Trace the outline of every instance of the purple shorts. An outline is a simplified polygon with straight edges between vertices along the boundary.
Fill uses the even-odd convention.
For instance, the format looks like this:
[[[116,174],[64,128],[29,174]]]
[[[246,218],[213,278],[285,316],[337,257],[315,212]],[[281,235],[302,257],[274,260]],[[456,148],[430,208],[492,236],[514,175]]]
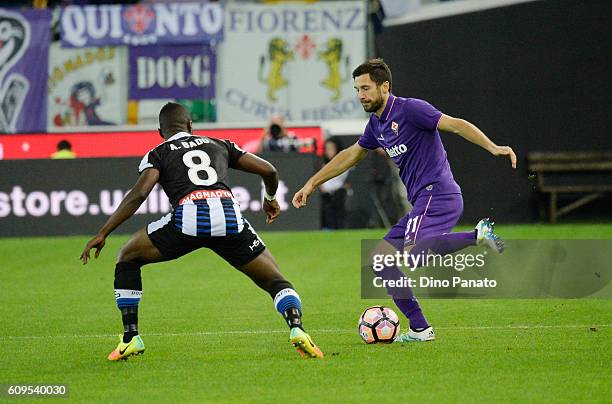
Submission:
[[[390,243],[399,250],[403,250],[404,246],[409,245],[414,245],[417,241],[450,232],[457,223],[463,212],[463,201],[462,194],[443,194],[439,195],[423,194],[418,197],[411,211],[394,225],[387,234],[384,239]]]

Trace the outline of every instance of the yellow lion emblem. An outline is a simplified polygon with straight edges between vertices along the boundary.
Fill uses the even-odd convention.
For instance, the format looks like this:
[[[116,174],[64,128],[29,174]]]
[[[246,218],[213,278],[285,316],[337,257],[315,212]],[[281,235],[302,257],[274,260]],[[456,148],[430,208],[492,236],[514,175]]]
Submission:
[[[287,41],[281,38],[276,37],[271,40],[268,47],[268,61],[270,65],[268,76],[264,78],[264,70],[266,58],[262,54],[260,61],[259,73],[258,74],[260,82],[267,84],[268,89],[267,96],[269,100],[274,102],[277,101],[276,92],[277,91],[287,86],[288,82],[283,76],[282,70],[288,61],[293,60],[295,54],[289,48]]]
[[[341,72],[342,46],[343,48],[342,40],[338,38],[330,38],[326,44],[326,49],[318,53],[318,58],[326,64],[328,68],[328,76],[320,83],[325,87],[329,89],[333,92],[332,101],[338,101],[341,95],[341,83],[349,77],[342,77]],[[345,59],[345,72],[348,72],[349,64],[349,59],[348,55]]]

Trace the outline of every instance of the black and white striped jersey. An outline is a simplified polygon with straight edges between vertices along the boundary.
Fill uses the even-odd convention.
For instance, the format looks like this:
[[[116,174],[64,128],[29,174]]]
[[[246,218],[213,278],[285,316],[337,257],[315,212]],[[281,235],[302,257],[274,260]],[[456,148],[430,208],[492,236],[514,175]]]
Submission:
[[[229,169],[234,167],[237,161],[245,152],[229,141],[196,136],[181,132],[176,134],[146,154],[141,161],[139,168],[140,173],[152,167],[160,171],[159,183],[167,195],[173,207],[173,212],[156,222],[149,224],[148,229],[149,234],[168,225],[185,235],[197,237],[218,237],[241,233],[245,227],[245,221],[242,216],[240,206],[234,198],[227,181]]]
[[[245,152],[230,141],[197,136],[183,132],[179,132],[147,153],[143,158],[139,167],[139,174],[152,167],[160,171],[159,183],[168,197],[173,208],[182,205],[186,202],[185,198],[198,199],[198,191],[225,190],[231,198],[231,190],[227,183],[229,168],[233,168],[236,162]],[[212,197],[207,193],[203,199]]]

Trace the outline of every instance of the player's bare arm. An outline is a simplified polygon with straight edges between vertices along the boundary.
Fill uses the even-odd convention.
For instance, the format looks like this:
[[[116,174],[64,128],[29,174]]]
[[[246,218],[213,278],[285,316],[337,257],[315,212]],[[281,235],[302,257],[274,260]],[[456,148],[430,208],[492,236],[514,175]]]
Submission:
[[[278,187],[279,177],[276,168],[269,162],[251,153],[247,153],[238,159],[235,168],[239,170],[259,175],[263,180],[267,196],[264,198],[263,209],[267,216],[266,223],[270,224],[280,215],[280,206],[274,197]]]
[[[438,123],[438,129],[440,130],[457,134],[469,141],[480,146],[495,156],[508,156],[511,162],[512,168],[516,168],[517,157],[511,147],[507,146],[498,146],[493,142],[477,127],[473,124],[465,120],[453,117],[443,114]]]
[[[128,193],[124,198],[118,207],[99,231],[97,235],[90,240],[86,245],[80,257],[85,266],[90,258],[90,250],[96,248],[95,257],[97,259],[105,244],[105,240],[111,232],[124,222],[131,217],[145,200],[159,179],[159,170],[151,168],[144,171],[140,176],[134,187]]]
[[[322,184],[331,179],[341,174],[354,166],[367,155],[368,150],[355,143],[355,144],[337,154],[333,159],[310,178],[306,183],[294,196],[292,200],[293,206],[298,209],[306,205],[308,197]]]

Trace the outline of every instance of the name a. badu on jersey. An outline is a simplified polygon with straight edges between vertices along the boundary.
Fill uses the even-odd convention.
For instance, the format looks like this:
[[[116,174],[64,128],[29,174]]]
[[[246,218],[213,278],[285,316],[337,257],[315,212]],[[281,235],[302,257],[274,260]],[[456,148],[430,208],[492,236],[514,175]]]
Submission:
[[[173,150],[186,149],[198,146],[206,143],[210,143],[211,142],[207,139],[203,138],[196,138],[195,140],[187,142],[180,142],[180,146],[178,146],[172,143],[170,145],[170,150]]]
[[[392,146],[394,147],[388,148],[384,148],[386,152],[391,158],[399,156],[404,153],[407,152],[407,148],[405,144],[401,144],[397,145]]]

